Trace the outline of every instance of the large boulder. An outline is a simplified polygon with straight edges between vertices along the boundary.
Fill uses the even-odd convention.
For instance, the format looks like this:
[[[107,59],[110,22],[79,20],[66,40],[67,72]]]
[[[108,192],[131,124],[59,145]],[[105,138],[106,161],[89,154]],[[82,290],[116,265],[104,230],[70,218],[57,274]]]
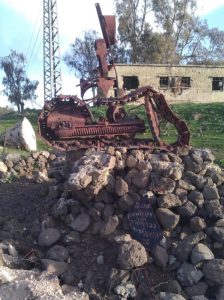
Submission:
[[[3,134],[0,137],[0,142],[4,142],[7,146],[13,146],[17,148],[19,147],[20,148],[29,151],[35,151],[37,150],[36,137],[34,130],[31,124],[28,119],[25,116],[21,121],[17,122],[13,127],[5,131],[7,132]]]
[[[68,179],[68,186],[72,190],[77,191],[88,188],[87,194],[92,196],[97,195],[102,188],[109,183],[111,172],[115,166],[116,161],[115,157],[110,155],[103,152],[93,151],[88,154],[84,156],[74,163],[73,167],[73,171],[70,175]]]

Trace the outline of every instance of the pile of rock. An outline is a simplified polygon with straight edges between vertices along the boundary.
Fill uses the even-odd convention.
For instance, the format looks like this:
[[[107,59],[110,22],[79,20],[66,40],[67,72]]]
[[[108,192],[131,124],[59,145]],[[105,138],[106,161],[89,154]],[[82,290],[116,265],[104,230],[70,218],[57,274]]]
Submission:
[[[37,182],[41,182],[48,181],[48,176],[50,168],[51,170],[52,162],[58,157],[53,153],[46,151],[39,151],[41,152],[35,151],[37,152],[32,152],[29,156],[25,157],[18,154],[12,153],[13,154],[8,154],[0,159],[0,181],[2,182],[6,181],[7,182],[11,181],[14,178],[21,177],[25,177],[29,179],[33,179]]]
[[[154,291],[159,299],[222,299],[224,295],[224,256],[223,252],[224,232],[224,173],[218,166],[213,163],[214,158],[209,150],[195,150],[185,151],[179,154],[134,150],[129,153],[126,148],[116,152],[111,146],[106,153],[88,150],[85,156],[75,162],[68,177],[64,182],[57,183],[52,189],[57,190],[60,195],[55,201],[49,218],[43,221],[44,225],[38,239],[39,246],[47,248],[47,258],[42,262],[46,269],[53,268],[60,262],[65,267],[56,275],[66,274],[65,270],[70,268],[68,263],[79,253],[86,238],[97,236],[102,243],[106,240],[110,243],[110,247],[115,246],[116,252],[109,277],[104,279],[104,285],[110,288],[111,299],[131,299],[141,292],[143,299],[147,296],[147,292]],[[164,237],[152,251],[147,252],[141,243],[131,238],[131,231],[127,217],[128,213],[143,196],[147,197],[153,208],[164,233]],[[137,291],[130,275],[137,267],[158,266],[164,274],[174,274],[175,276],[167,282],[158,284],[150,291],[146,289],[142,291],[142,284]],[[98,264],[106,264],[104,257],[107,253],[102,253],[96,257]],[[67,283],[74,282],[76,277],[85,281],[89,278],[79,277],[76,272],[69,278]],[[89,263],[89,272],[95,273],[94,267]],[[85,292],[94,291],[88,287]],[[48,197],[52,197],[54,193],[50,193]]]
[[[224,237],[224,173],[218,166],[213,163],[214,158],[209,150],[185,150],[177,155],[158,151],[153,152],[136,150],[129,151],[125,148],[118,151],[111,147],[105,152],[99,152],[89,149],[82,158],[73,163],[69,163],[71,170],[69,174],[63,177],[63,172],[54,173],[55,178],[54,183],[50,188],[46,201],[53,200],[53,205],[49,212],[41,222],[39,230],[34,237],[40,249],[40,262],[44,270],[48,273],[58,276],[61,284],[75,286],[89,295],[89,299],[102,299],[103,295],[111,300],[122,299],[164,299],[179,300],[184,299],[201,300],[224,299],[224,255],[223,251]],[[132,238],[132,232],[128,219],[128,214],[144,196],[152,206],[158,221],[163,231],[163,239],[150,251],[146,251],[144,245]]]

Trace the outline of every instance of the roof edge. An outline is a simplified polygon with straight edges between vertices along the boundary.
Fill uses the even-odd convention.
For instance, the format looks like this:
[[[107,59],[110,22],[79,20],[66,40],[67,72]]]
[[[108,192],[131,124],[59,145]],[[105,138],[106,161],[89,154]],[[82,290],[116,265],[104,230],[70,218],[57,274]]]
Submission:
[[[124,66],[137,67],[137,66],[141,67],[145,66],[157,67],[169,67],[167,68],[177,67],[182,68],[182,67],[186,68],[190,68],[194,67],[199,68],[224,68],[224,65],[186,65],[170,64],[137,64],[139,63],[133,64],[129,64],[115,63],[115,66]]]

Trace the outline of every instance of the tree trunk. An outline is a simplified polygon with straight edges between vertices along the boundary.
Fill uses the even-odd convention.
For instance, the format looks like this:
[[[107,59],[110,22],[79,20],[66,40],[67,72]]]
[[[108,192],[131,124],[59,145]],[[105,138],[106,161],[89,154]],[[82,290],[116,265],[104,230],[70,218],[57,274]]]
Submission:
[[[92,89],[93,99],[96,95],[96,92],[95,87],[92,87]]]
[[[18,113],[20,113],[21,112],[20,105],[18,102],[17,105],[16,103]]]
[[[23,114],[24,110],[24,102],[21,102],[20,107],[21,105],[21,114]]]

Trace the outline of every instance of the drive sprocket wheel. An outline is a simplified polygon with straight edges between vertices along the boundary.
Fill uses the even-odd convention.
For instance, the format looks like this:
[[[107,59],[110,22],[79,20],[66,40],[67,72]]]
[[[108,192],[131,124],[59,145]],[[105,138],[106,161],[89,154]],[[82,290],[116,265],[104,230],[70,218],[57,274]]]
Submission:
[[[125,116],[127,115],[125,110],[123,106],[119,106],[115,105],[117,106],[109,106],[109,108],[108,108],[106,113],[107,119],[111,122],[120,122],[123,118],[127,117]]]

